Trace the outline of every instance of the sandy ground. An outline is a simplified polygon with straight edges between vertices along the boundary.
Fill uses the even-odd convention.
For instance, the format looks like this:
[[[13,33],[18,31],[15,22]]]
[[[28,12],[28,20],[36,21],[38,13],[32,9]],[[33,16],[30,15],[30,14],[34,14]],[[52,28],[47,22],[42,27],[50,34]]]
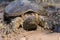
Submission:
[[[0,40],[60,40],[60,33],[50,33],[46,31],[42,31],[44,30],[40,31],[40,29],[38,29],[35,31],[26,31],[21,28],[17,30],[16,31],[11,33],[7,35],[2,35],[1,33]]]

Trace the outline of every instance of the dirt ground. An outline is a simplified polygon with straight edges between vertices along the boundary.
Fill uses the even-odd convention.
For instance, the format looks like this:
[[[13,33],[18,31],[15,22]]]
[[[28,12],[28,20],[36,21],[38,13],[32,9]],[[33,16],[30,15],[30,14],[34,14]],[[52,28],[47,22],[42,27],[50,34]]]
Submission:
[[[60,33],[50,33],[47,31],[42,31],[44,30],[40,31],[40,29],[38,29],[34,31],[26,31],[21,28],[17,30],[16,31],[11,33],[7,35],[5,35],[1,34],[0,36],[0,40],[60,40]]]

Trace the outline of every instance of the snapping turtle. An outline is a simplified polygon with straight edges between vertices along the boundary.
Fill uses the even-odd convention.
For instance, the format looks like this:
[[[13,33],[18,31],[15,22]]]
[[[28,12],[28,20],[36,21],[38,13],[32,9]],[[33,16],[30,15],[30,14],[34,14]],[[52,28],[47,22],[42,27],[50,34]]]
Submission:
[[[37,24],[35,17],[36,18],[35,16],[29,16],[25,19],[27,20],[24,20],[23,24],[23,28],[26,30],[28,30],[32,29],[30,30],[34,29],[34,31],[37,27],[38,24],[43,27],[44,28],[50,29],[51,30],[59,32],[57,31],[59,31],[60,17],[59,15],[60,13],[58,13],[58,11],[55,7],[51,6],[47,6],[49,7],[44,7],[44,9],[46,13],[45,14],[47,15],[43,16],[39,15],[41,14],[37,15],[40,16],[37,18],[41,19],[37,22],[40,22],[40,25],[39,23]],[[29,11],[38,12],[40,9],[40,7],[38,6],[39,5],[34,2],[32,2],[28,0],[17,0],[12,2],[7,6],[6,5],[5,11],[5,15],[9,17],[10,16],[17,16],[22,15],[27,12]],[[30,22],[33,22],[33,24],[31,23],[30,25]]]
[[[10,3],[9,5],[5,7],[4,12],[5,15],[4,16],[5,16],[5,20],[9,19],[9,21],[11,21],[10,18],[8,18],[14,16],[15,17],[15,16],[19,16],[25,14],[26,12],[28,12],[28,11],[38,12],[40,10],[38,4],[35,3],[34,1],[31,0],[16,0]],[[29,20],[30,17],[25,20],[24,20],[24,22],[23,22],[23,27],[24,29],[29,28],[27,30],[30,30],[30,29],[36,29],[37,28],[37,25],[34,22],[33,24],[28,24],[29,26],[25,26],[27,24],[25,23],[27,20]],[[33,16],[31,17],[33,19],[34,17]],[[28,21],[29,22],[33,20]],[[7,22],[7,23],[10,23],[10,22]],[[32,27],[29,27],[31,25]],[[34,21],[35,22],[35,21]]]

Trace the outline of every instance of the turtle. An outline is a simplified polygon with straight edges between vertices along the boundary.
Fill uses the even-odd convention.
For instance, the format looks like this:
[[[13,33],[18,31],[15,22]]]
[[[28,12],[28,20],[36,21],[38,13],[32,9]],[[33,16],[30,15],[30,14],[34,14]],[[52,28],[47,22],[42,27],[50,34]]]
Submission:
[[[27,12],[33,12],[33,15],[34,13],[39,11],[39,7],[38,4],[37,4],[33,1],[32,0],[16,0],[11,2],[10,4],[5,7],[5,9],[4,9],[4,21],[7,20],[7,24],[10,24],[11,21],[12,19],[11,18],[13,18],[13,19],[19,16],[19,17],[25,16],[26,13],[28,13],[30,15],[30,13]],[[34,24],[31,24],[31,26],[34,26],[29,28],[30,25],[28,24],[29,25],[28,27],[27,26],[25,27],[26,24],[25,21],[27,21],[28,20],[28,18],[25,18],[23,23],[23,29],[29,28],[28,30],[30,30],[30,29],[36,29],[37,28],[37,25],[35,23]],[[33,19],[34,17],[33,16],[31,17]],[[31,18],[29,17],[29,18]],[[25,19],[27,19],[25,20]],[[30,20],[30,21],[32,21]],[[11,18],[10,17],[11,17]],[[34,22],[35,22],[35,21]]]
[[[38,12],[39,11],[39,7],[38,4],[35,3],[34,0],[33,1],[31,0],[15,0],[13,1],[8,5],[4,8],[4,18],[5,16],[4,20],[8,20],[11,21],[10,18],[11,17],[12,19],[12,15],[14,19],[15,17],[24,15],[25,13],[29,11],[30,13],[30,11],[33,12]],[[11,22],[6,22],[9,23]]]
[[[39,16],[38,19],[40,20],[38,21],[39,23],[36,22],[36,17],[35,16],[33,16],[28,13],[29,14],[28,17],[25,18],[23,23],[23,29],[25,29],[26,30],[29,31],[29,30],[36,30],[37,29],[37,25],[40,25],[41,27],[45,29],[53,30],[53,31],[57,31],[58,32],[59,29],[59,24],[60,24],[60,16],[59,15],[60,13],[58,13],[58,11],[56,7],[53,6],[43,7],[44,11],[46,12],[44,13],[45,15],[42,15],[39,13],[38,17]],[[38,14],[37,12],[39,12],[40,11],[40,8],[38,4],[36,4],[34,1],[31,1],[31,0],[29,1],[29,0],[16,0],[10,3],[8,6],[6,6],[5,10],[4,10],[5,12],[4,12],[6,17],[10,17],[10,16],[20,16],[20,15],[23,15],[24,17],[25,13],[27,13],[28,11],[32,11],[35,12],[36,14]],[[32,21],[33,23],[31,23]],[[33,13],[34,14],[34,13]],[[30,15],[30,16],[29,15]],[[31,23],[31,24],[30,23]]]

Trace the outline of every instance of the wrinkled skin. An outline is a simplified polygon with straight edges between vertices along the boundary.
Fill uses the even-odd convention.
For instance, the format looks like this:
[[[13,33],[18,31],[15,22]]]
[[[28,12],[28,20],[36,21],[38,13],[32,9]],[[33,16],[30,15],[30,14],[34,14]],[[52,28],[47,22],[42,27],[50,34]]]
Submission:
[[[28,11],[32,11],[36,12],[39,11],[39,8],[37,4],[33,2],[26,0],[18,0],[11,2],[7,7],[6,5],[5,12],[7,15],[8,16],[16,16],[21,15]]]

